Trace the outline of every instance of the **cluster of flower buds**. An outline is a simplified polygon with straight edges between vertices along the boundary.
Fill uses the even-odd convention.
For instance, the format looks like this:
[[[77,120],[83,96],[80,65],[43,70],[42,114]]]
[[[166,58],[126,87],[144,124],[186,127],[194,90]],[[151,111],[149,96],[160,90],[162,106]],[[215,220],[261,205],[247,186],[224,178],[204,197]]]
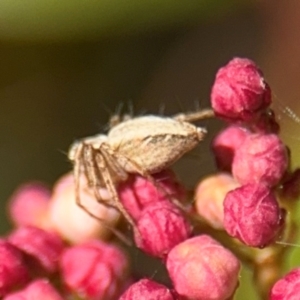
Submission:
[[[192,226],[185,213],[171,201],[173,197],[183,205],[187,194],[185,188],[178,181],[172,171],[166,170],[154,175],[155,182],[151,182],[140,176],[132,176],[128,182],[119,185],[119,195],[126,208],[136,222],[134,237],[137,246],[145,252],[160,259],[167,269],[174,288],[172,289],[151,280],[144,279],[133,284],[128,257],[125,252],[110,242],[105,241],[109,235],[109,231],[117,221],[119,214],[97,203],[97,211],[103,219],[103,223],[93,219],[76,205],[72,175],[64,175],[54,187],[52,192],[41,184],[33,183],[22,186],[14,193],[9,202],[9,210],[10,216],[16,227],[0,244],[2,258],[0,266],[5,271],[0,274],[2,284],[0,292],[4,299],[14,300],[23,299],[28,300],[43,294],[43,298],[51,300],[67,299],[106,300],[128,299],[207,299],[208,294],[212,295],[211,299],[225,299],[232,295],[238,285],[240,262],[232,253],[208,235],[200,235],[191,239]],[[81,199],[90,209],[96,209],[94,200],[88,192],[82,190]],[[224,286],[219,282],[227,282]],[[207,275],[203,277],[204,270]]]
[[[126,252],[109,241],[112,232],[121,237],[121,228],[117,229],[120,213],[114,209],[97,202],[92,192],[87,188],[80,189],[80,197],[76,196],[73,174],[67,174],[58,180],[52,191],[38,183],[23,185],[14,193],[9,202],[9,214],[15,226],[14,231],[0,241],[0,297],[6,300],[29,300],[34,299],[57,300],[65,299],[102,300],[148,300],[152,299],[171,300],[222,300],[231,299],[239,285],[239,274],[243,257],[235,249],[242,247],[252,249],[251,255],[272,244],[284,230],[286,213],[277,198],[294,199],[299,196],[299,170],[291,174],[288,150],[278,136],[279,126],[271,109],[271,91],[260,70],[253,62],[247,59],[235,58],[218,71],[211,91],[211,102],[215,115],[226,121],[227,126],[213,140],[212,147],[219,173],[206,177],[195,188],[193,208],[187,201],[188,193],[170,169],[153,175],[151,179],[136,175],[130,175],[127,181],[119,183],[117,190],[120,200],[136,225],[133,234],[135,245],[147,254],[158,258],[166,268],[171,283],[168,287],[149,278],[133,278],[130,271],[130,263]],[[300,271],[296,269],[274,285],[270,293],[271,299],[300,299],[299,285]],[[271,256],[279,251],[270,251],[256,256],[256,261],[272,261]],[[108,191],[100,187],[98,192],[103,200],[111,198]],[[80,180],[83,187],[89,187],[83,175]],[[85,211],[75,203],[78,197]],[[223,246],[224,236],[230,250]],[[88,212],[98,217],[93,219]]]
[[[285,204],[289,205],[288,201],[297,199],[299,195],[299,169],[291,173],[289,151],[278,135],[280,127],[276,121],[274,112],[270,107],[272,100],[270,87],[266,82],[261,71],[252,60],[241,58],[235,58],[217,72],[211,95],[211,103],[216,115],[226,122],[226,126],[213,140],[212,147],[219,173],[212,175],[200,182],[196,190],[196,212],[213,228],[225,230],[227,234],[247,246],[261,248],[271,246],[266,252],[265,264],[269,266],[268,260],[281,265],[278,261],[282,259],[279,254],[272,256],[276,251],[272,251],[272,245],[283,235],[287,226]],[[272,290],[271,299],[300,299],[300,293],[296,286],[300,280],[299,273],[295,272],[278,282]],[[262,294],[266,295],[277,275],[274,267],[268,285]],[[256,269],[263,268],[263,263],[259,261],[263,254],[256,257],[251,257],[252,261],[257,264]],[[293,283],[289,282],[290,278]]]
[[[165,170],[159,173],[153,175],[154,183],[145,178],[140,176],[133,176],[127,181],[119,186],[119,193],[121,200],[128,212],[133,218],[136,223],[136,228],[134,228],[134,237],[136,246],[145,252],[155,257],[164,258],[174,246],[191,236],[192,230],[192,226],[181,210],[173,203],[169,200],[175,199],[180,202],[184,202],[186,195],[186,191],[182,185],[178,182],[174,174],[171,170]]]
[[[228,188],[223,199],[223,226],[229,235],[238,239],[243,243],[252,247],[264,247],[272,243],[282,229],[284,222],[285,211],[279,207],[276,195],[276,189],[283,181],[288,172],[289,164],[289,157],[287,149],[277,134],[279,127],[269,106],[271,102],[270,87],[265,81],[261,70],[250,59],[235,58],[217,72],[211,95],[211,103],[216,115],[228,122],[228,126],[214,139],[212,147],[219,168],[232,174],[232,181],[236,181],[239,186],[232,189],[232,183]]]
[[[116,300],[131,282],[129,259],[125,251],[110,242],[100,241],[108,235],[108,229],[79,209],[74,202],[74,183],[71,175],[66,175],[61,178],[55,186],[52,193],[43,185],[36,183],[29,184],[22,186],[14,193],[9,202],[9,210],[10,216],[16,227],[7,237],[2,239],[0,243],[0,267],[2,271],[0,275],[0,297],[6,300],[26,300],[39,299],[52,300],[75,299],[104,300]],[[116,223],[119,214],[113,210],[101,206],[98,211],[109,224]],[[83,198],[86,203],[94,202],[91,195],[83,193]],[[58,221],[53,216],[57,214],[64,219]]]
[[[166,267],[173,286],[173,291],[163,285],[148,279],[143,279],[130,286],[120,299],[160,299],[164,300],[189,299],[227,299],[233,294],[237,286],[240,267],[240,262],[233,254],[214,239],[206,235],[201,235],[191,238],[192,228],[185,213],[171,201],[175,199],[183,205],[186,194],[185,189],[179,184],[171,170],[166,170],[154,175],[155,183],[140,176],[134,176],[127,182],[119,186],[119,192],[122,202],[137,224],[134,234],[136,246],[148,254],[160,258]],[[221,282],[226,284],[218,284]]]

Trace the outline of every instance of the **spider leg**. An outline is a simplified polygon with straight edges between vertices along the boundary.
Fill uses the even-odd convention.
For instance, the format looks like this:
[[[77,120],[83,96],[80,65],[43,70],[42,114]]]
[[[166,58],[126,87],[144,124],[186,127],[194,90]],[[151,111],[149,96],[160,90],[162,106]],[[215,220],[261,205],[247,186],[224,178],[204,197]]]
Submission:
[[[104,178],[102,172],[102,171],[99,167],[98,160],[97,162],[98,149],[96,150],[93,148],[91,148],[92,154],[90,162],[91,163],[90,168],[90,176],[92,180],[92,188],[97,201],[99,203],[106,206],[116,209],[115,205],[111,203],[110,199],[103,199],[99,191],[99,188],[104,188],[106,187]],[[106,166],[107,170],[110,166]]]
[[[91,144],[86,144],[85,147],[85,151],[83,151],[83,171],[88,183],[88,187],[84,187],[85,192],[91,193],[90,189],[92,189],[92,191],[97,200],[102,198],[99,192],[99,188],[103,188],[104,186],[103,177],[97,165],[95,157],[96,157],[96,151]],[[107,203],[105,203],[106,206],[113,207]],[[104,204],[104,200],[100,202],[102,202],[102,204]]]
[[[80,181],[82,158],[84,158],[83,154],[84,150],[84,145],[80,145],[76,153],[75,157],[74,172],[73,170],[75,185],[75,198],[76,204],[91,217],[97,220],[102,223],[102,225],[106,227],[108,229],[117,237],[126,244],[126,245],[131,246],[132,244],[127,237],[117,230],[112,227],[108,225],[104,219],[100,218],[89,210],[81,201],[80,192]],[[85,163],[85,161],[83,161],[83,167],[86,168]],[[86,177],[86,173],[85,171],[85,175]]]
[[[83,156],[82,161],[84,162],[83,165],[83,172],[86,179],[89,187],[92,187],[94,183],[94,180],[92,176],[91,177],[92,171],[91,164],[90,162],[92,158],[92,154],[91,152],[92,150],[90,145],[85,145],[85,151],[83,151],[82,156]]]
[[[111,155],[109,154],[101,145],[100,150],[97,154],[96,158],[98,166],[104,181],[105,186],[110,194],[111,194],[111,197],[110,204],[116,208],[121,212],[132,227],[135,228],[136,226],[134,221],[127,211],[124,207],[119,197],[115,186],[116,182],[114,182],[105,158],[106,157]],[[98,202],[101,202],[101,199],[98,199]],[[109,148],[108,145],[104,148]]]
[[[97,165],[96,158],[95,160],[96,154],[95,150],[91,145],[87,145],[86,157],[84,158],[85,164],[85,175],[88,179],[89,185],[89,187],[93,189],[94,194],[96,197],[96,199],[100,199],[101,197],[99,192],[99,188],[104,187],[103,177]]]
[[[190,113],[183,113],[175,115],[172,118],[175,120],[182,122],[195,122],[201,120],[215,117],[215,115],[212,109],[205,109]]]
[[[93,189],[93,192],[97,199],[98,198],[100,197],[98,188],[104,185],[101,185],[98,181],[101,177],[97,174],[95,174],[96,171],[93,154],[93,149],[91,145],[85,143],[84,147],[84,151],[82,151],[82,160],[81,158],[83,168],[82,169],[84,175],[87,181],[88,186],[84,186],[84,191],[88,193],[90,193],[90,189],[89,188]]]

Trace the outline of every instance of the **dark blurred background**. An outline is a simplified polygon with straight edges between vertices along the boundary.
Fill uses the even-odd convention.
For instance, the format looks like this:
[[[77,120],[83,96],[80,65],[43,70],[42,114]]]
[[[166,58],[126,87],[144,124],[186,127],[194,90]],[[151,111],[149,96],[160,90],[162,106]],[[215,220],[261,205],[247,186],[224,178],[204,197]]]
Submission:
[[[1,206],[1,233],[7,232],[8,224],[5,214],[6,201],[15,188],[22,183],[31,180],[40,180],[52,185],[60,175],[72,169],[65,153],[74,139],[98,133],[104,128],[109,117],[123,104],[123,112],[133,110],[134,114],[151,113],[159,114],[163,110],[166,115],[208,106],[210,89],[216,70],[235,56],[252,58],[261,66],[274,92],[275,107],[282,120],[282,138],[292,147],[294,165],[300,161],[297,155],[299,125],[282,114],[282,107],[287,106],[299,113],[300,47],[300,2],[296,0],[226,1],[208,0],[186,1],[138,1],[134,0],[126,1],[46,1],[7,1],[0,2],[0,155],[2,176],[0,188]],[[215,170],[208,143],[218,128],[216,121],[205,121],[202,125],[207,127],[210,133],[206,143],[175,166],[180,177],[184,178],[186,184],[191,187],[203,176]]]

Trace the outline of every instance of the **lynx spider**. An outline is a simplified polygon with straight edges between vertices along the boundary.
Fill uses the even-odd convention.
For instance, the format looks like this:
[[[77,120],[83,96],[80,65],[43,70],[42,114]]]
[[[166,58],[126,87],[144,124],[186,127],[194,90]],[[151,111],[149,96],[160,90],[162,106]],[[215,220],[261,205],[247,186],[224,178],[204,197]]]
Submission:
[[[87,212],[90,216],[103,221],[90,211],[81,203],[80,194],[80,176],[83,174],[93,192],[97,202],[118,209],[134,228],[135,223],[122,204],[117,193],[117,184],[121,181],[125,181],[130,173],[138,174],[145,177],[150,180],[153,184],[158,185],[151,175],[164,169],[170,166],[187,152],[193,149],[203,139],[206,134],[206,130],[188,123],[202,119],[213,117],[213,112],[209,109],[197,112],[186,114],[179,114],[172,117],[152,116],[154,115],[143,116],[130,119],[126,115],[123,119],[116,117],[111,118],[111,127],[107,135],[101,134],[85,138],[75,142],[71,145],[68,156],[74,165],[75,195],[77,205]],[[102,198],[98,189],[105,187],[111,196],[109,200]]]

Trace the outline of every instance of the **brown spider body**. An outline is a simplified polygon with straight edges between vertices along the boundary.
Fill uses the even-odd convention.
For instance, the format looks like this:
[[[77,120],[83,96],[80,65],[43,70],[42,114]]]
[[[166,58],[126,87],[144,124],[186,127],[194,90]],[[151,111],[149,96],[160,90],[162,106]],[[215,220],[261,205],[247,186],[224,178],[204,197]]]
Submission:
[[[102,134],[86,138],[74,143],[69,150],[69,158],[74,164],[74,174],[76,190],[76,203],[85,210],[92,216],[97,218],[92,212],[88,211],[80,201],[80,177],[83,175],[87,179],[88,185],[93,191],[98,202],[110,206],[114,207],[120,211],[133,227],[134,222],[123,206],[117,194],[117,184],[121,181],[125,181],[130,173],[139,174],[147,178],[159,187],[154,181],[151,175],[169,167],[186,153],[196,147],[199,142],[203,139],[206,133],[205,129],[193,125],[187,122],[182,121],[182,115],[180,115],[180,119],[154,116],[143,116],[123,121],[110,129],[107,135]],[[111,199],[102,199],[98,189],[105,187],[111,196]]]
[[[108,136],[109,145],[116,155],[116,159],[126,172],[131,173],[137,173],[136,167],[127,162],[122,162],[122,157],[128,158],[141,168],[146,172],[152,174],[160,171],[170,166],[187,152],[194,148],[204,137],[206,131],[191,124],[186,122],[180,122],[173,119],[154,116],[144,116],[129,120],[119,124],[114,127],[109,131]]]

